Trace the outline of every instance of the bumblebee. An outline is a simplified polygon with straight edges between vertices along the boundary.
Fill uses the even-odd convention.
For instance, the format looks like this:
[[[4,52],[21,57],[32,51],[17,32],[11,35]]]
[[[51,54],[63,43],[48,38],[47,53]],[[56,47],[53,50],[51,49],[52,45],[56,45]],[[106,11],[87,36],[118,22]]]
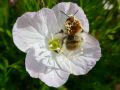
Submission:
[[[82,39],[80,36],[80,34],[82,31],[83,30],[79,20],[74,16],[78,11],[73,15],[68,16],[67,14],[68,18],[66,20],[64,25],[65,29],[66,30],[61,29],[59,33],[60,33],[64,34],[64,38],[63,36],[61,45],[62,47],[65,42],[66,49],[71,51],[72,50],[76,50],[80,45],[80,43]],[[65,13],[61,11],[63,13],[66,15]]]

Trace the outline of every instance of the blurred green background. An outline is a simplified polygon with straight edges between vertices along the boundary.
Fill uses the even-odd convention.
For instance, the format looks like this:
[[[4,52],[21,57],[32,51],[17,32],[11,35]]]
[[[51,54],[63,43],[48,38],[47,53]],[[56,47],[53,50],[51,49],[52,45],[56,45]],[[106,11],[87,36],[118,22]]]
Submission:
[[[103,0],[105,1],[99,0],[0,0],[0,90],[120,90],[120,0]],[[24,13],[30,11],[37,11],[43,7],[47,7],[51,8],[56,4],[63,1],[67,1],[66,2],[70,1],[76,3],[83,8],[89,20],[90,26],[90,33],[98,39],[101,45],[102,51],[102,56],[99,62],[97,62],[96,66],[87,74],[83,76],[77,76],[71,75],[69,79],[65,85],[59,88],[52,88],[47,86],[42,82],[38,79],[31,78],[27,72],[26,73],[24,62],[25,58],[25,54],[16,48],[13,42],[12,37],[12,28],[17,18],[18,17],[22,15]]]

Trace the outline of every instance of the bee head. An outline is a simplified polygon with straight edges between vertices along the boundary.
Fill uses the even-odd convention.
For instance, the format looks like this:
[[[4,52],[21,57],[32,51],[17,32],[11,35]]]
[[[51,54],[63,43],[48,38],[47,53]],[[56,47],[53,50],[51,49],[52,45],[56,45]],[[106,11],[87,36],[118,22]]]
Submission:
[[[75,15],[78,11],[78,10],[72,15],[68,15],[62,11],[61,12],[68,17],[65,22],[65,28],[67,32],[68,35],[74,35],[81,31],[82,31],[81,24],[80,26],[80,22],[75,16]]]
[[[75,16],[69,16],[65,22],[65,29],[66,29],[68,34],[70,35],[74,35],[79,32],[81,31],[81,27],[80,22]]]

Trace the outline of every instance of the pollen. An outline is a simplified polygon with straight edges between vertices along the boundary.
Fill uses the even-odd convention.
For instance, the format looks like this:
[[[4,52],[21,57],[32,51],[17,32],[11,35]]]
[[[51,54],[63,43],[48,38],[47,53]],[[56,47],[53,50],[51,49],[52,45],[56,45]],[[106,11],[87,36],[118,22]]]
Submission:
[[[49,49],[52,51],[56,52],[56,51],[60,50],[61,45],[60,42],[59,38],[54,38],[50,40],[49,39],[48,46],[49,44]]]

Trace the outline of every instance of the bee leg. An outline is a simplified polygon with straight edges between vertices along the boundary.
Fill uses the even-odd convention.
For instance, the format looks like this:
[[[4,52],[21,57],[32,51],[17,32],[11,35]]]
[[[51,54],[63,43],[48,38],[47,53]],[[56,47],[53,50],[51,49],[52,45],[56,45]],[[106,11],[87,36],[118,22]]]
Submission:
[[[64,33],[63,29],[62,29],[58,32],[54,34],[62,33],[63,34]]]
[[[59,53],[58,50],[54,50],[54,52]]]
[[[67,37],[66,35],[65,38],[64,36],[61,42],[60,52],[61,52],[64,42]]]

